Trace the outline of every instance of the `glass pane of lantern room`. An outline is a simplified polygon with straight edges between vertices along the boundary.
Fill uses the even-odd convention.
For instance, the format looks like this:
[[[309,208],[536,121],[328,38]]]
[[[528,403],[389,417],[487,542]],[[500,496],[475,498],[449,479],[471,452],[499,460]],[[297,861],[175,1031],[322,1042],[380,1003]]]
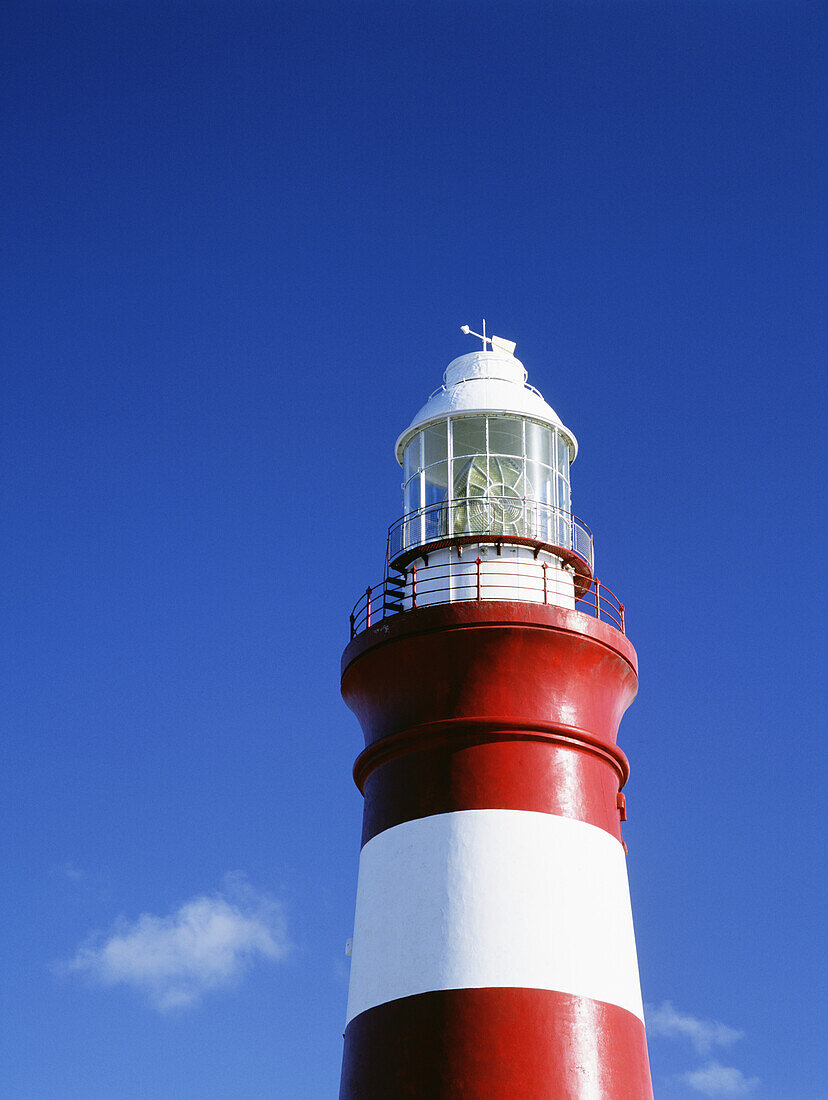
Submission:
[[[488,453],[493,454],[517,456],[523,456],[523,421],[515,418],[499,417],[490,417],[488,425],[489,436],[488,447]]]
[[[520,498],[526,497],[526,483],[523,459],[517,457],[493,455],[488,458],[488,492],[496,496],[506,496]]]
[[[558,526],[559,530],[556,542],[565,548],[572,548],[572,523],[570,515],[570,490],[568,478],[560,476],[556,477],[558,496],[558,508],[556,512]]]
[[[451,420],[453,444],[453,452],[455,456],[486,455],[486,417],[459,417]]]
[[[564,437],[560,434],[556,432],[556,463],[558,471],[568,476],[570,462],[569,447]]]
[[[526,497],[545,506],[553,502],[553,496],[552,473],[547,466],[527,461],[526,468]]]
[[[531,421],[526,421],[526,453],[527,459],[549,466],[554,465],[554,432],[547,427]]]
[[[446,460],[432,464],[424,470],[425,492],[425,527],[424,536],[427,541],[445,536],[446,532],[447,515],[445,501],[447,494],[447,482],[448,464]]]
[[[558,475],[557,480],[558,499],[557,502],[558,507],[568,514],[571,510],[570,501],[570,488],[568,478]]]
[[[546,518],[546,510],[543,504],[544,496],[544,486],[547,479],[547,468],[538,464],[527,461],[525,475],[525,507],[526,529],[524,534],[528,537],[544,540],[543,531]]]
[[[487,460],[485,456],[461,457],[455,458],[453,463],[452,486],[452,499],[463,499],[469,496],[485,495],[488,491],[489,483],[487,468]]]
[[[436,462],[445,461],[447,457],[447,424],[445,421],[425,428],[423,433],[424,447],[423,466],[427,467]]]
[[[421,474],[415,474],[406,484],[404,494],[404,508],[405,514],[415,511],[421,507]]]
[[[422,433],[417,433],[409,443],[404,452],[404,482],[408,482],[411,477],[422,466],[420,449]]]
[[[444,500],[447,492],[447,461],[442,461],[427,467],[424,472],[425,478],[425,506]]]

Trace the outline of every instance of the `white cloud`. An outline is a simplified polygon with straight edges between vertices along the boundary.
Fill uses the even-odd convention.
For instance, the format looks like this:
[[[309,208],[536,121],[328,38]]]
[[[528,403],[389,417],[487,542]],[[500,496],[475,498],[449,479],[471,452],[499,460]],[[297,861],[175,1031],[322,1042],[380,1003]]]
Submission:
[[[701,1019],[676,1011],[671,1002],[665,1000],[660,1006],[647,1006],[646,1017],[647,1030],[650,1035],[658,1035],[674,1038],[680,1037],[689,1039],[699,1054],[708,1054],[714,1046],[728,1047],[744,1036],[743,1032],[716,1021]]]
[[[748,1095],[760,1082],[760,1078],[746,1078],[739,1069],[722,1065],[715,1061],[710,1061],[698,1069],[682,1075],[677,1079],[696,1091],[710,1097],[727,1097]]]
[[[277,961],[286,957],[289,947],[283,908],[277,901],[250,888],[240,876],[228,876],[223,892],[191,898],[166,917],[143,913],[132,923],[122,917],[108,935],[91,937],[63,969],[83,973],[104,986],[121,984],[137,988],[160,1012],[196,1004],[207,992],[236,984],[253,963],[260,960]]]
[[[79,881],[85,878],[85,872],[81,869],[77,867],[70,861],[67,861],[54,868],[55,873],[74,881]]]

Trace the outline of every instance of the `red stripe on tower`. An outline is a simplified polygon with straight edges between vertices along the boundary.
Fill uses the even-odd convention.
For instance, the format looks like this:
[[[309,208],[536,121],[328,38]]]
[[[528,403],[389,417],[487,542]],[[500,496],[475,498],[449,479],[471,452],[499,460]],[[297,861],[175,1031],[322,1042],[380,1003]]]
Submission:
[[[405,516],[389,529],[387,575],[353,610],[351,642],[343,656],[342,692],[363,727],[366,745],[354,768],[365,802],[341,1089],[342,1100],[402,1097],[595,1098],[633,1100],[652,1096],[620,815],[628,761],[615,743],[620,720],[637,689],[636,656],[623,631],[623,607],[593,579],[592,535],[569,510],[569,466],[576,453],[576,440],[538,393],[526,385],[524,368],[502,342],[496,350],[464,355],[448,366],[444,388],[429,400],[396,445],[405,473]]]

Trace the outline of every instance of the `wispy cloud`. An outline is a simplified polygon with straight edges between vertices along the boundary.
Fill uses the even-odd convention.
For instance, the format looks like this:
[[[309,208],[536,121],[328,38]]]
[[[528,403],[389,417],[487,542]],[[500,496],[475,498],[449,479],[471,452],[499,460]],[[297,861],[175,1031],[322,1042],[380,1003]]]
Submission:
[[[86,877],[84,871],[68,860],[52,869],[55,873],[72,881],[81,881]]]
[[[686,1038],[691,1042],[699,1054],[706,1055],[716,1046],[728,1047],[744,1036],[743,1032],[714,1020],[702,1019],[677,1011],[669,1001],[664,1001],[660,1006],[647,1006],[646,1015],[647,1030],[650,1035],[659,1035],[671,1038]]]
[[[730,1097],[747,1095],[760,1084],[760,1078],[746,1078],[739,1069],[722,1065],[715,1061],[710,1061],[703,1066],[679,1076],[679,1080],[696,1091],[710,1097]]]
[[[167,916],[144,913],[133,922],[121,917],[108,934],[91,936],[62,969],[86,975],[104,986],[130,985],[144,994],[152,1006],[162,1012],[192,1006],[210,991],[235,985],[253,964],[261,959],[272,962],[283,959],[290,950],[283,907],[274,899],[253,889],[238,875],[228,876],[223,892],[193,897]]]
[[[715,1020],[700,1018],[676,1010],[671,1002],[665,1001],[658,1006],[648,1005],[645,1012],[648,1035],[688,1040],[700,1055],[709,1055],[714,1047],[729,1047],[743,1037],[745,1033]],[[746,1096],[761,1083],[758,1077],[747,1078],[739,1068],[724,1065],[712,1059],[696,1069],[688,1071],[673,1078],[705,1096],[716,1097]]]

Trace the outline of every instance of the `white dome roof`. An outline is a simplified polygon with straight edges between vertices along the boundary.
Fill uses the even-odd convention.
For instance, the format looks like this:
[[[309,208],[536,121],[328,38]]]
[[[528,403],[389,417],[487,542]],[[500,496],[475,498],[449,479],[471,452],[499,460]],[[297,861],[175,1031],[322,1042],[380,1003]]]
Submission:
[[[514,414],[542,422],[559,429],[569,442],[572,462],[577,454],[577,440],[538,391],[526,384],[527,373],[522,363],[515,357],[506,353],[480,350],[454,359],[446,368],[443,388],[435,392],[415,416],[408,427],[397,440],[395,451],[398,461],[402,464],[404,450],[412,436],[426,424],[451,416],[497,413]]]

